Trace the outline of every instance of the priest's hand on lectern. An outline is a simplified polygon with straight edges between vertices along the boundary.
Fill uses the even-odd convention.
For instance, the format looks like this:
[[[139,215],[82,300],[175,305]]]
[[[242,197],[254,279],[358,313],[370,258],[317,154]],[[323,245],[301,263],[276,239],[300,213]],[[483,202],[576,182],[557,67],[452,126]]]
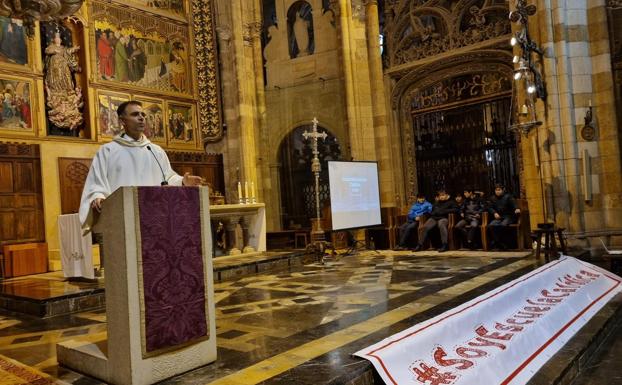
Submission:
[[[190,175],[190,173],[186,172],[183,177],[182,184],[184,186],[198,186],[204,184],[204,181],[202,177],[198,176]]]
[[[101,212],[101,210],[102,204],[105,199],[106,198],[95,198],[91,203],[91,208],[97,211],[97,212]]]

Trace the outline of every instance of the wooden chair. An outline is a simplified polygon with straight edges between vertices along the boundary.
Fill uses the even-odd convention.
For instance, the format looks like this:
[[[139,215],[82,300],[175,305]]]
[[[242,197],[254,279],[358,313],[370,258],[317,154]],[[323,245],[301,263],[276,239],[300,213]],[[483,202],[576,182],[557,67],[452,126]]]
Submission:
[[[408,214],[400,214],[396,216],[395,224],[396,238],[396,246],[399,241],[401,226],[408,221]],[[416,245],[419,238],[419,234],[421,230],[421,220],[417,231],[412,232],[410,238],[406,241],[411,245]],[[404,209],[401,210],[404,212]]]
[[[463,239],[461,236],[457,236],[457,230],[456,225],[459,221],[464,219],[456,214],[455,217],[455,222],[452,227],[453,247],[456,249],[460,249],[461,247],[465,247],[467,239]],[[486,230],[482,227],[481,223],[483,223],[483,215],[480,218],[480,225],[477,226],[477,229],[480,233],[480,239],[481,237],[481,232]],[[464,229],[468,232],[472,226],[468,225]],[[473,241],[477,243],[477,238]],[[477,235],[474,236],[477,237]]]
[[[456,223],[457,214],[450,214],[448,218],[448,245],[449,249],[456,250],[456,244],[454,234],[454,228]],[[430,217],[429,214],[425,214],[422,219],[419,223],[418,232],[418,239],[421,239],[423,237],[424,225],[427,220]],[[425,248],[429,248],[431,243],[431,236],[436,235],[437,234],[429,234],[428,238],[423,246]],[[435,233],[439,231],[438,227],[432,230]]]
[[[516,240],[516,245],[518,250],[523,250],[529,247],[530,243],[529,228],[529,211],[520,209],[521,211],[517,216],[517,221],[507,226],[507,234]],[[482,217],[481,232],[482,246],[485,251],[489,250],[487,227],[491,220],[489,212],[483,212]]]

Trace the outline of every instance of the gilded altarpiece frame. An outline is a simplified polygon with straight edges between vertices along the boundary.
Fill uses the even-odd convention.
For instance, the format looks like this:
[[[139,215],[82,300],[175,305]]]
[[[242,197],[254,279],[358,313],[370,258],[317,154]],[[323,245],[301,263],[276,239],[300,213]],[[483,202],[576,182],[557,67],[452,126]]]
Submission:
[[[102,92],[123,92],[133,99],[145,103],[147,108],[161,107],[164,131],[153,137],[153,141],[172,148],[199,149],[204,142],[221,140],[222,135],[217,58],[211,0],[160,2],[134,0],[127,2],[116,1],[106,2],[95,0],[89,4],[89,18],[92,22],[90,30],[90,49],[91,85],[97,89],[97,103]],[[168,131],[168,105],[177,106],[189,106],[185,112],[193,113],[188,123],[193,131],[185,135],[192,140],[174,138]],[[97,133],[102,133],[100,121],[96,121]],[[101,139],[108,140],[110,135],[99,135]]]
[[[40,48],[37,43],[40,35],[36,27],[34,38],[30,39],[26,36],[25,27],[20,20],[9,18],[1,16],[0,21],[0,136],[10,138],[27,137],[27,138],[45,135],[44,123],[40,109],[43,105],[42,62],[38,59],[41,55]]]

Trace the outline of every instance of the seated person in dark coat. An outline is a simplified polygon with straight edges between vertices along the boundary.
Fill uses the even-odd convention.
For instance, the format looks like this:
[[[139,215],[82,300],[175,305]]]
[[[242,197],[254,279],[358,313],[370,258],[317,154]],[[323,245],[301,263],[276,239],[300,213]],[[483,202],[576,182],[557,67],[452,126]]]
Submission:
[[[422,215],[432,212],[432,204],[426,200],[424,194],[417,194],[417,199],[410,209],[407,220],[400,228],[400,236],[398,245],[395,250],[402,250],[408,248],[408,241],[411,236],[413,231],[417,231]]]
[[[460,216],[461,218],[455,226],[457,230],[461,233],[463,242],[466,240],[466,248],[475,249],[474,240],[477,229],[481,222],[481,215],[483,207],[478,195],[475,194],[472,189],[464,189],[464,195],[465,199],[461,209]]]
[[[507,249],[507,246],[503,240],[502,235],[505,228],[511,224],[516,222],[516,214],[520,214],[520,209],[516,206],[516,201],[510,193],[506,192],[505,187],[501,184],[495,184],[495,194],[491,197],[488,208],[488,212],[494,218],[489,222],[487,230],[491,233],[492,240],[491,248],[498,248],[502,250]]]
[[[418,244],[414,251],[418,251],[422,249],[430,231],[434,228],[438,226],[440,232],[442,245],[438,250],[440,252],[448,251],[448,223],[449,214],[454,213],[458,213],[459,209],[455,200],[451,199],[445,190],[439,190],[439,199],[433,206],[429,219],[425,222],[421,239],[418,240]]]

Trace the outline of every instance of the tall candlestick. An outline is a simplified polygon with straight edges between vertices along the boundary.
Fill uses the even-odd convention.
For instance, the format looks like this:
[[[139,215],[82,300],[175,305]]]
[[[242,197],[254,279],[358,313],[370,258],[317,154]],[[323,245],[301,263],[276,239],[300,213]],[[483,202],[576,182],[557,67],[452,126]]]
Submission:
[[[239,203],[243,203],[243,199],[242,192],[241,182],[238,182],[237,188],[238,190],[238,201]]]
[[[256,203],[255,186],[253,181],[251,181],[251,203]]]
[[[246,203],[248,203],[250,202],[249,195],[248,183],[249,182],[245,181],[245,196],[246,200],[245,198]]]
[[[592,101],[590,98],[589,103],[589,107],[592,107]]]

